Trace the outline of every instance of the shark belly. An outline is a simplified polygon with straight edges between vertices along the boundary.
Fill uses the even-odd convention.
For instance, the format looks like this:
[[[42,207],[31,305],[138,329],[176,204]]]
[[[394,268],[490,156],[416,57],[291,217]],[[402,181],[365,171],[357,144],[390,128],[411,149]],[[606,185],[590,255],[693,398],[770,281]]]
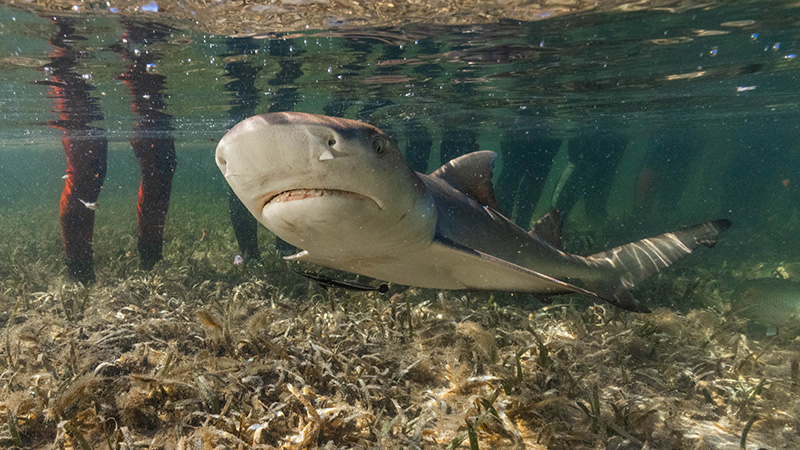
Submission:
[[[294,259],[338,270],[354,273],[397,284],[436,289],[465,290],[498,290],[535,293],[552,295],[573,292],[582,292],[569,285],[547,275],[481,252],[444,240],[436,240],[425,247],[402,253],[397,253],[380,258],[338,259],[334,260],[317,258],[308,253],[302,253]]]

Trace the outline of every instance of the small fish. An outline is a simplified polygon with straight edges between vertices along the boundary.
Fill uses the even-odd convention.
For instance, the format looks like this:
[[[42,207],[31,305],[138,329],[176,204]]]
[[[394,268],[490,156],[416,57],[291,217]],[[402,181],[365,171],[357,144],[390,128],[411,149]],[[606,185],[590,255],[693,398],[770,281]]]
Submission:
[[[234,265],[239,266],[243,265],[244,263],[243,257],[240,255],[236,255],[233,262]]]
[[[88,202],[81,199],[79,199],[82,204],[88,209],[94,211],[98,208],[98,203],[96,202]]]
[[[800,325],[800,283],[778,278],[767,278],[744,281],[734,294],[734,302],[730,310],[736,315],[767,327],[766,332],[768,336],[777,334],[779,328],[794,328]]]
[[[376,291],[380,293],[388,293],[388,286],[386,283],[382,283],[377,287],[336,280],[318,273],[298,270],[293,270],[300,275],[318,283],[324,288],[327,289],[333,287],[356,291]]]

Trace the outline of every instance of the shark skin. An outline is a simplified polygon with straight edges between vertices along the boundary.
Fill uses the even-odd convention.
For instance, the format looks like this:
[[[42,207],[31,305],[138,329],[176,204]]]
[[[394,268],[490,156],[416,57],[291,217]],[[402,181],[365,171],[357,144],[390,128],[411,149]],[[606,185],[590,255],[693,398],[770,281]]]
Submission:
[[[409,170],[397,145],[378,128],[354,120],[292,112],[256,115],[237,124],[219,141],[215,160],[231,188],[257,220],[280,238],[303,250],[289,258],[404,285],[439,289],[512,291],[549,295],[577,293],[633,311],[648,311],[628,292],[636,284],[692,252],[701,245],[713,248],[720,233],[730,226],[730,220],[715,220],[642,240],[584,257],[560,250],[561,215],[557,210],[545,216],[528,232],[499,213],[491,182],[495,152],[477,151],[455,159],[428,175]]]

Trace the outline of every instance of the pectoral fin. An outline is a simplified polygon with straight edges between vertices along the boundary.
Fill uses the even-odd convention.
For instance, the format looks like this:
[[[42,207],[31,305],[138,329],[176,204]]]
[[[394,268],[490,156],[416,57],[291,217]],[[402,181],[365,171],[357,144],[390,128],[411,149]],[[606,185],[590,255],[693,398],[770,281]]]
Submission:
[[[461,245],[441,237],[437,237],[432,244],[432,255],[442,267],[447,267],[449,275],[460,282],[467,289],[496,290],[545,293],[550,294],[578,293],[593,298],[606,300],[594,292],[496,257]]]
[[[309,259],[309,255],[308,251],[304,250],[302,250],[297,253],[283,257],[284,260],[295,261],[305,261]]]

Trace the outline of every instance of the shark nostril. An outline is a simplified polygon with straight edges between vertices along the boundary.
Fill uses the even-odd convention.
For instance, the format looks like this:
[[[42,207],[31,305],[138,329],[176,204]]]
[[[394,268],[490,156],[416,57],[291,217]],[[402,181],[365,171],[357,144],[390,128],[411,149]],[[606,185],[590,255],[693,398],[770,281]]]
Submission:
[[[217,157],[217,165],[220,167],[225,167],[227,164],[227,162],[224,157],[219,156],[221,157]]]
[[[327,141],[327,146],[323,148],[321,154],[319,158],[320,161],[333,160],[335,156],[333,152],[337,150],[333,147],[337,144],[337,140],[329,134]]]

